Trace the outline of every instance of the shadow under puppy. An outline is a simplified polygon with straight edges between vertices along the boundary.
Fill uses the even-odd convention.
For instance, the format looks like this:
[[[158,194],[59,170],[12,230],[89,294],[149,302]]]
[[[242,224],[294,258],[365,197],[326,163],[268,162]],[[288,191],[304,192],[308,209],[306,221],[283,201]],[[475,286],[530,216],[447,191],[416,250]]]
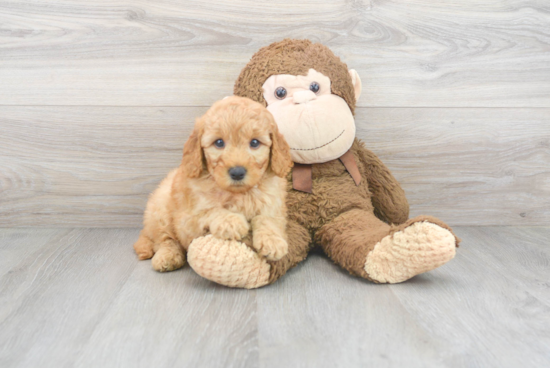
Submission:
[[[203,244],[211,236],[234,242],[236,246],[247,246],[236,240],[241,240],[255,250],[255,255],[264,257],[269,260],[278,260],[288,253],[286,234],[286,176],[292,165],[289,146],[279,132],[273,117],[264,106],[247,98],[229,97],[215,103],[201,118],[197,119],[193,132],[184,146],[183,157],[180,167],[171,171],[149,198],[144,215],[144,226],[134,248],[140,260],[152,258],[152,267],[159,272],[171,271],[182,267],[186,262],[186,253],[193,239],[202,237]],[[251,230],[252,240],[248,235]]]

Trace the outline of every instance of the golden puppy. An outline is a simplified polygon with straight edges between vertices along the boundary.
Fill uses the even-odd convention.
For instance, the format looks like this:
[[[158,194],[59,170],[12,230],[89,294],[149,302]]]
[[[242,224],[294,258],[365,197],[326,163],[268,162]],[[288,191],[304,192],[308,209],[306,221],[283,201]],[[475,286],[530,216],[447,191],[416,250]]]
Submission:
[[[239,240],[248,234],[252,226],[252,244],[258,253],[272,260],[280,259],[289,251],[286,239],[286,181],[285,177],[292,165],[289,146],[280,134],[271,113],[262,105],[247,98],[229,97],[215,103],[202,118],[197,119],[193,132],[184,146],[183,157],[180,167],[171,171],[149,198],[144,216],[144,227],[134,248],[140,260],[152,258],[153,269],[161,272],[174,270],[183,266],[186,260],[185,253],[193,239],[210,233],[215,237],[231,240]]]

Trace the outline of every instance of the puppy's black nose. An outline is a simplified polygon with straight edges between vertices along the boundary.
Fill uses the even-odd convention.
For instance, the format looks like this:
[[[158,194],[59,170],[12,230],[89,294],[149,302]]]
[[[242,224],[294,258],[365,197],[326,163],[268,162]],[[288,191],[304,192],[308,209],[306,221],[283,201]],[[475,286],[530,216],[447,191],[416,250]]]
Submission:
[[[237,166],[229,169],[228,172],[230,176],[233,180],[239,181],[243,179],[246,174],[247,170],[243,167],[241,166]]]

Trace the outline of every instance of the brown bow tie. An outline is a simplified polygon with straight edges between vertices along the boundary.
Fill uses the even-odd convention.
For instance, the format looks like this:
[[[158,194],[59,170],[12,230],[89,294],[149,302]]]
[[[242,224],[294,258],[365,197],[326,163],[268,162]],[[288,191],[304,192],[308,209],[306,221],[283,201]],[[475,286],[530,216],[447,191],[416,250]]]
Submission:
[[[293,189],[304,192],[312,193],[312,164],[306,164],[294,163],[292,174]],[[348,172],[352,177],[357,186],[361,183],[361,175],[359,171],[354,157],[350,149],[343,155],[339,159],[345,167]]]

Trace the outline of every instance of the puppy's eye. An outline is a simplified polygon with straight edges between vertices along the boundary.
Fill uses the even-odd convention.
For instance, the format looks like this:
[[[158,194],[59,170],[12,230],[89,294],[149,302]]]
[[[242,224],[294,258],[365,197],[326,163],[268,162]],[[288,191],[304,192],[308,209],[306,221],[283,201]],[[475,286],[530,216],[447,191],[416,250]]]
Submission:
[[[223,148],[225,146],[225,142],[221,139],[217,139],[214,143],[214,145],[218,148]]]
[[[313,92],[316,93],[320,90],[320,86],[319,85],[317,82],[312,82],[310,85],[309,89]]]
[[[287,92],[285,88],[283,87],[278,87],[275,91],[275,96],[276,98],[281,100],[285,98],[287,94]]]
[[[252,139],[250,143],[250,147],[255,148],[259,147],[260,143],[257,139]]]

